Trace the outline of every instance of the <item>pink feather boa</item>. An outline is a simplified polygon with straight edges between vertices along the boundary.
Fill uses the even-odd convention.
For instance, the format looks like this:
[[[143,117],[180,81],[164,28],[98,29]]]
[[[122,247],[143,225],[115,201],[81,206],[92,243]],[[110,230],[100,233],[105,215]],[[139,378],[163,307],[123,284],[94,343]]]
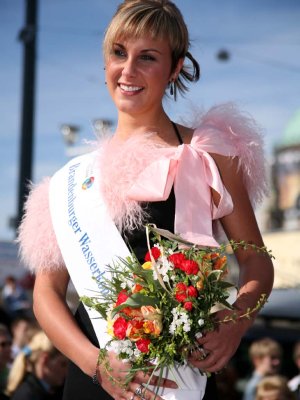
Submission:
[[[147,209],[137,201],[127,199],[126,194],[140,172],[151,162],[165,154],[166,148],[152,141],[153,134],[142,135],[134,135],[120,145],[115,141],[106,138],[101,141],[98,162],[103,178],[100,189],[103,193],[111,216],[120,230],[131,230],[142,225],[147,217]],[[239,157],[239,164],[244,173],[245,184],[251,200],[254,205],[261,201],[267,190],[264,165],[263,144],[262,136],[254,120],[249,116],[240,112],[232,103],[214,107],[195,121],[194,125],[201,134],[213,129],[220,140],[219,148],[223,142],[230,142],[235,149],[234,153]],[[26,204],[23,220],[19,230],[18,240],[20,244],[20,251],[23,262],[34,272],[39,271],[48,271],[61,268],[64,264],[60,250],[53,230],[49,206],[49,177],[33,188]],[[214,152],[218,153],[218,145]]]
[[[98,164],[101,171],[101,191],[106,201],[111,217],[120,231],[130,231],[143,225],[148,216],[147,210],[140,202],[128,198],[127,193],[134,182],[143,169],[156,159],[158,159],[165,153],[165,147],[152,140],[156,133],[149,133],[142,136],[138,135],[132,135],[128,140],[121,142],[107,139],[100,142],[101,151],[98,157]]]
[[[199,117],[199,113],[195,120],[193,126],[204,131],[206,127],[211,127],[217,129],[220,138],[220,142],[230,142],[236,150],[239,161],[239,166],[243,169],[244,182],[248,192],[251,202],[254,207],[259,204],[268,193],[268,187],[265,168],[266,162],[264,155],[264,143],[262,130],[251,115],[241,111],[234,103],[225,103],[211,108],[208,112]]]
[[[50,178],[45,178],[40,184],[32,187],[30,194],[25,205],[24,214],[19,230],[17,240],[20,246],[20,254],[23,262],[32,272],[43,271],[50,271],[59,269],[65,265],[59,248],[53,228],[51,218],[49,204],[49,186]]]

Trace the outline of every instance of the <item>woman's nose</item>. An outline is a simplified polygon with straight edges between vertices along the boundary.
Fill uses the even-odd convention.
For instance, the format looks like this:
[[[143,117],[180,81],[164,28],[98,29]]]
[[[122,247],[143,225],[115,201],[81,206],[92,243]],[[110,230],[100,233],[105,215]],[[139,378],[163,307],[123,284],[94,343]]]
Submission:
[[[134,77],[136,74],[136,69],[135,60],[131,59],[133,58],[128,57],[126,61],[125,61],[123,66],[122,75],[123,75],[127,77]]]

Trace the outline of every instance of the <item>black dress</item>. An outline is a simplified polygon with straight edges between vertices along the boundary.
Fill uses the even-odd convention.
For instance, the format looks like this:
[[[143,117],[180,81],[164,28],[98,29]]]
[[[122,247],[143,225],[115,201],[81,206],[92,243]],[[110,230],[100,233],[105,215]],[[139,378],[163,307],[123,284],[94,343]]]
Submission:
[[[91,378],[83,373],[76,365],[71,362],[70,363],[65,385],[63,400],[94,400],[98,399],[105,400],[112,400],[112,397],[107,394],[102,388],[93,384]],[[160,228],[166,229],[172,232],[174,231],[175,201],[174,191],[172,190],[169,197],[166,201],[147,203],[147,211],[150,216],[149,220]],[[135,253],[139,260],[143,260],[144,256],[147,251],[147,247],[145,229],[135,230],[132,234],[123,235],[123,238],[127,244]],[[75,316],[79,326],[92,343],[99,346],[96,336],[89,318],[82,304],[80,304]],[[218,400],[214,377],[210,377],[208,381],[206,392],[203,400]]]

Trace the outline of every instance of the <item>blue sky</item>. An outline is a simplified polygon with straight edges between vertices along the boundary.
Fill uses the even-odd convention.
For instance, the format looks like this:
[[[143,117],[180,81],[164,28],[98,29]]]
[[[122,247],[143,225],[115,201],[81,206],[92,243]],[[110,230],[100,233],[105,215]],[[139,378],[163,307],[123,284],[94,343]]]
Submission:
[[[233,101],[252,114],[265,131],[267,151],[270,155],[273,147],[280,142],[287,123],[300,106],[300,0],[225,0],[174,0],[182,11],[189,29],[192,41],[191,51],[200,63],[202,72],[200,82],[192,87],[186,99],[176,102],[166,100],[166,109],[174,121],[186,116],[194,106],[206,109],[220,102]],[[39,16],[34,166],[33,182],[38,182],[43,176],[50,175],[67,160],[66,150],[59,128],[62,123],[72,123],[81,127],[80,139],[93,137],[92,121],[97,118],[108,118],[116,121],[116,112],[105,88],[101,47],[103,32],[119,1],[115,0],[39,0]],[[0,194],[0,239],[12,239],[15,233],[8,228],[8,219],[16,214],[17,198],[22,70],[22,46],[17,40],[18,33],[24,23],[25,0],[0,0],[0,166],[3,185]],[[227,63],[218,61],[216,54],[221,49],[227,49],[232,56]]]

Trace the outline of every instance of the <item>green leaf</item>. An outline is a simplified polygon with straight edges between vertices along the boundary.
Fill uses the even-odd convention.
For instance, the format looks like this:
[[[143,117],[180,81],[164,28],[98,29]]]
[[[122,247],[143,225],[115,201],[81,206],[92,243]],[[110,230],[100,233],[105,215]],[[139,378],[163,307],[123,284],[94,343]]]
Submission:
[[[222,289],[226,289],[232,287],[236,286],[235,285],[229,282],[225,281],[219,281],[218,283],[218,287],[220,287]]]
[[[211,271],[208,276],[208,280],[211,282],[215,280],[219,280],[221,276],[223,273],[223,271],[221,270],[213,270],[215,271]]]
[[[131,296],[123,303],[117,307],[113,309],[112,313],[112,317],[114,317],[118,312],[127,307],[135,308],[139,308],[142,306],[150,305],[155,307],[159,304],[159,300],[148,296],[146,296],[140,293],[136,293]]]

